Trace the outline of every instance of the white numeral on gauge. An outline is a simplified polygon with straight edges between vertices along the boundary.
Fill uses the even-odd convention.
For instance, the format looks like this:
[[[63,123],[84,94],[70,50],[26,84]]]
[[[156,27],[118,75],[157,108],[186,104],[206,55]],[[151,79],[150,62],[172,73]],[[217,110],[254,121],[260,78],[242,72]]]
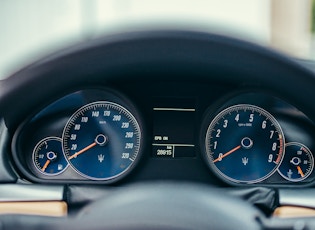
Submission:
[[[227,128],[228,124],[228,120],[224,120],[223,128]]]
[[[221,131],[222,130],[218,129],[216,135],[217,138],[221,137],[220,136]]]

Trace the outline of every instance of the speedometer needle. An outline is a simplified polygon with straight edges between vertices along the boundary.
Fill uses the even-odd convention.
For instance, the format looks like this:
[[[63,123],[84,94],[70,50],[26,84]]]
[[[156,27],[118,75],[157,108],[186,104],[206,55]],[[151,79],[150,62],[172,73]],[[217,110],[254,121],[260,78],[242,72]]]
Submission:
[[[97,145],[96,141],[95,143],[94,141],[93,143],[89,145],[81,150],[77,152],[68,158],[68,160],[70,160],[83,153]]]
[[[215,163],[222,160],[224,158],[234,152],[241,148],[241,145],[240,145],[236,147],[226,153],[221,156],[220,156],[216,159],[212,162]]]

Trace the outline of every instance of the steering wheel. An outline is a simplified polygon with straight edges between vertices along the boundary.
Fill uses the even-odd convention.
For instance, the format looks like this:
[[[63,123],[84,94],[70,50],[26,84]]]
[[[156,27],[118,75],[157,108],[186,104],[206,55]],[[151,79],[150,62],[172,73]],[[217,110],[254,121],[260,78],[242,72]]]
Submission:
[[[192,81],[228,84],[238,86],[247,86],[269,92],[276,96],[288,100],[315,122],[315,108],[311,99],[315,97],[314,85],[315,81],[313,73],[288,58],[269,50],[250,43],[218,35],[188,31],[152,31],[119,34],[88,41],[47,57],[19,71],[0,83],[0,112],[5,121],[9,133],[13,133],[19,124],[35,109],[43,107],[48,99],[52,101],[66,94],[70,88],[74,90],[85,84],[93,84],[130,81],[145,82],[156,78],[167,81]],[[265,217],[260,211],[247,203],[215,188],[204,185],[181,183],[145,183],[114,189],[110,195],[87,206],[76,215],[65,219],[21,216],[0,216],[1,223],[6,228],[27,228],[100,229],[223,229],[233,229],[237,228],[254,229],[263,228],[261,222]],[[304,93],[292,93],[298,90]],[[292,81],[295,84],[285,84]]]

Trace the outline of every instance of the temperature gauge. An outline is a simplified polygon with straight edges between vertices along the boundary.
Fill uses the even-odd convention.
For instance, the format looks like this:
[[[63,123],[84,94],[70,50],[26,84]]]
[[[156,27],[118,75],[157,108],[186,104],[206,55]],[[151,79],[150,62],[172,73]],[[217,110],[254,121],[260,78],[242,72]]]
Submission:
[[[61,138],[55,137],[47,137],[39,142],[35,147],[33,151],[33,162],[35,166],[36,169],[41,173],[45,175],[51,176],[60,174],[61,173],[68,167],[68,164],[64,156],[62,149],[62,142]]]
[[[285,155],[281,164],[278,170],[281,176],[287,180],[294,182],[297,182],[305,180],[312,172],[314,165],[314,159],[311,151],[304,145],[300,143],[294,142],[290,142],[285,145]]]

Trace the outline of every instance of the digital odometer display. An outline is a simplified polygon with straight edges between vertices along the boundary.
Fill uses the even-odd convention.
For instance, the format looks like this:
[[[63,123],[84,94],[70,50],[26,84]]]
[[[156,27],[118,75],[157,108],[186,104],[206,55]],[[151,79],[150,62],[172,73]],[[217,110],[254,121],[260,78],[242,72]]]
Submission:
[[[152,155],[155,157],[167,157],[171,158],[182,157],[191,157],[195,156],[194,133],[195,113],[194,104],[193,100],[189,99],[165,99],[166,103],[161,102],[156,104],[160,105],[153,108],[153,120],[154,118],[153,134]]]

